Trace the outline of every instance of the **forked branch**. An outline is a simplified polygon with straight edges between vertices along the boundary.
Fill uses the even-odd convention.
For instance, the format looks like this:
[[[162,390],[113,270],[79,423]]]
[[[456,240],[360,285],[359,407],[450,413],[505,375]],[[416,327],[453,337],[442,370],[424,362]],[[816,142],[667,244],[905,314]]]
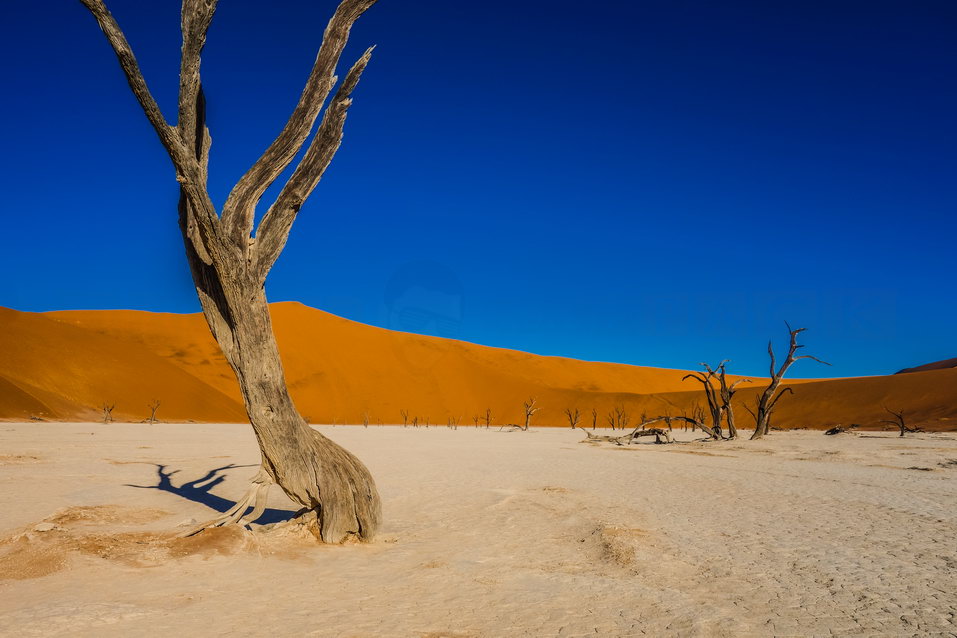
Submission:
[[[370,47],[352,67],[325,112],[319,128],[303,158],[259,224],[256,234],[258,247],[257,272],[263,281],[286,244],[292,224],[302,205],[315,188],[333,158],[341,143],[348,109],[351,104],[351,95],[370,59],[374,47]]]
[[[97,21],[117,57],[130,88],[171,159],[177,174],[177,180],[187,195],[194,210],[199,233],[198,239],[203,243],[196,251],[220,258],[222,249],[218,231],[219,217],[205,187],[205,172],[200,166],[195,155],[183,141],[175,128],[169,125],[149,89],[131,48],[118,24],[102,0],[80,0]],[[195,112],[199,93],[199,53],[208,23],[200,21],[188,25],[191,30],[197,25],[189,45],[191,59],[195,48],[195,61],[188,63],[192,75],[187,81],[187,95],[181,95],[181,108]],[[209,7],[208,3],[185,0],[184,5],[184,15],[209,9],[209,20],[216,5]],[[184,55],[188,44],[184,38]]]
[[[344,0],[338,7],[325,30],[317,57],[299,100],[286,124],[277,137],[237,183],[228,197],[223,209],[223,218],[229,236],[237,245],[244,247],[252,230],[255,207],[265,191],[290,164],[307,139],[324,103],[336,80],[334,73],[354,22],[377,0]]]

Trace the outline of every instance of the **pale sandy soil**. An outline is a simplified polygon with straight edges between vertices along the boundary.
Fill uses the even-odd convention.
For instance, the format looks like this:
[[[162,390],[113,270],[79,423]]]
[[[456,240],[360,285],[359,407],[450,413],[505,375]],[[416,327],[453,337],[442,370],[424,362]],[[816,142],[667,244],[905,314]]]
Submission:
[[[166,534],[185,518],[206,519],[241,495],[255,467],[233,467],[195,484],[216,467],[257,464],[258,454],[249,427],[229,425],[0,424],[0,634],[57,636],[181,635],[456,636],[806,635],[931,636],[957,634],[957,435],[923,434],[901,439],[886,433],[825,437],[819,432],[776,433],[763,442],[598,447],[579,443],[582,433],[563,429],[507,433],[481,429],[323,428],[324,432],[358,454],[371,468],[383,497],[386,523],[380,538],[372,545],[320,546],[286,534],[230,530],[177,542]],[[275,487],[270,505],[277,510],[294,509]],[[156,463],[172,475],[160,490]],[[46,520],[51,531],[33,530]]]

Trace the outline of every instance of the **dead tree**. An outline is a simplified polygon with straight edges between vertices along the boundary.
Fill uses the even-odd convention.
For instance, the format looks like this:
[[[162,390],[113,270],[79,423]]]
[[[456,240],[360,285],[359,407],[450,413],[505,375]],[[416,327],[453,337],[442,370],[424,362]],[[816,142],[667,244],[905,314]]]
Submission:
[[[580,412],[578,408],[573,409],[567,408],[563,411],[569,422],[572,429],[576,428],[579,422],[580,418]]]
[[[614,411],[609,411],[605,416],[606,421],[611,429],[614,430],[616,429],[616,416]]]
[[[523,403],[524,417],[524,426],[522,429],[527,431],[529,429],[531,417],[541,409],[536,406],[536,398],[531,397]]]
[[[492,414],[490,408],[487,408],[485,412],[484,419],[486,429],[489,429],[491,423],[493,419],[492,418]]]
[[[362,425],[366,428],[368,428],[370,420],[369,412],[368,411],[364,411],[362,415]]]
[[[630,420],[630,417],[625,409],[623,405],[619,405],[614,408],[616,424],[619,429],[624,430],[627,426]]]
[[[750,382],[750,379],[739,379],[729,385],[726,376],[726,365],[727,361],[722,361],[718,367],[716,376],[719,382],[719,394],[721,401],[721,407],[724,414],[728,429],[728,439],[737,439],[737,433],[732,403],[732,400],[738,385],[744,382]]]
[[[712,381],[715,376],[715,371],[706,363],[700,363],[705,368],[705,372],[699,373],[689,373],[682,378],[682,381],[690,378],[696,380],[702,384],[711,418],[711,429],[713,438],[718,439],[723,438],[721,426],[723,411],[721,403]],[[724,360],[719,364],[719,368],[725,364]]]
[[[586,442],[594,443],[603,442],[610,442],[620,446],[625,444],[629,444],[635,439],[650,436],[655,436],[655,443],[673,443],[674,441],[669,431],[662,428],[647,428],[648,425],[665,420],[669,420],[673,418],[684,418],[682,417],[670,417],[662,416],[649,419],[645,419],[629,433],[618,436],[613,436],[596,435],[582,428],[587,437]]]
[[[416,428],[418,427],[418,423],[419,419],[418,416],[414,416],[411,421],[413,427]]]
[[[646,436],[655,436],[655,444],[675,442],[671,435],[671,421],[675,419],[679,420],[683,417],[672,417],[668,415],[651,418],[643,417],[641,423],[635,426],[630,435],[631,440]],[[657,428],[647,428],[647,426],[661,421],[665,421],[669,429]]]
[[[113,422],[112,412],[115,407],[115,403],[103,403],[101,407],[103,414],[103,423],[108,423]]]
[[[884,406],[885,410],[895,418],[892,420],[882,420],[879,422],[892,425],[898,428],[900,433],[900,437],[904,437],[906,432],[916,433],[923,432],[922,428],[909,426],[906,423],[903,410],[897,411],[896,412]]]
[[[850,424],[846,426],[841,425],[833,427],[829,429],[824,432],[825,435],[835,435],[851,431],[852,430],[861,427],[860,424]]]
[[[403,427],[407,427],[408,425],[408,420],[409,414],[408,410],[402,409],[404,410],[400,410],[400,414],[402,418],[403,422]]]
[[[597,426],[598,414],[597,409],[593,408],[592,408],[591,412],[592,422],[592,430],[595,430]]]
[[[770,421],[772,413],[776,404],[784,394],[789,392],[793,394],[793,390],[789,387],[784,388],[781,392],[777,391],[784,376],[792,364],[798,360],[805,359],[810,359],[826,365],[830,364],[810,355],[796,355],[797,351],[805,346],[797,343],[797,337],[806,328],[793,329],[786,323],[790,337],[788,355],[779,368],[777,367],[772,342],[768,343],[768,351],[770,359],[770,382],[758,399],[756,411],[752,411],[755,421],[755,430],[751,438],[753,440],[758,439],[768,434],[770,427]]]
[[[475,429],[476,427],[477,429],[480,418],[480,416],[479,415],[473,415],[473,418],[472,418]]]
[[[150,409],[150,416],[148,420],[148,424],[152,425],[156,423],[156,413],[161,404],[161,402],[157,399],[152,400],[148,405]]]
[[[195,286],[208,326],[239,381],[246,411],[259,443],[262,462],[249,491],[228,513],[198,528],[255,520],[264,512],[268,487],[276,482],[290,498],[311,513],[323,541],[337,543],[351,536],[372,539],[382,519],[380,499],[369,470],[353,455],[306,425],[290,398],[272,326],[263,283],[284,247],[294,220],[331,161],[340,144],[351,96],[372,54],[370,47],[351,67],[327,104],[326,100],[337,82],[335,71],[353,24],[376,0],[341,0],[325,30],[316,60],[296,106],[278,136],[233,188],[218,212],[207,189],[210,136],[206,124],[206,102],[200,77],[201,53],[218,0],[183,0],[181,18],[182,40],[177,120],[170,125],[151,93],[126,38],[102,0],[81,0],[97,21],[117,57],[131,89],[171,159],[179,187],[179,221]],[[297,159],[301,158],[256,226],[256,206],[271,184]]]

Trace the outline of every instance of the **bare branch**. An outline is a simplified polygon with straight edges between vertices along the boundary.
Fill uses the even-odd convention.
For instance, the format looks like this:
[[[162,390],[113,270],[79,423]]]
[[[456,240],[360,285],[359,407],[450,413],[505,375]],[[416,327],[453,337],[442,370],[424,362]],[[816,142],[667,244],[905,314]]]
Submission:
[[[806,359],[810,359],[816,362],[829,366],[833,365],[829,363],[811,355],[803,355],[795,357],[795,360]],[[803,347],[802,345],[797,347]]]
[[[206,35],[216,9],[218,0],[182,0],[181,27],[183,39],[181,59],[177,128],[181,139],[188,148],[192,143],[195,157],[201,156],[202,130],[197,131],[197,125],[205,129],[205,122],[197,122],[197,110],[200,100],[201,83],[200,74],[201,52],[206,40]]]
[[[786,386],[771,400],[767,407],[768,412],[772,411],[776,404],[785,394],[789,393],[793,395],[794,392],[792,387]]]
[[[205,188],[205,179],[196,159],[182,142],[175,128],[168,124],[146,83],[130,46],[116,21],[102,0],[81,0],[82,4],[92,13],[115,53],[132,91],[170,157],[177,173],[177,180],[188,197],[193,208],[198,226],[198,239],[202,240],[204,250],[217,256],[220,252],[218,237],[218,216]]]
[[[344,0],[338,7],[326,28],[314,65],[298,102],[284,128],[263,154],[243,176],[232,190],[223,208],[223,219],[230,237],[237,245],[244,247],[252,230],[253,218],[256,204],[270,185],[289,165],[307,139],[324,102],[335,82],[334,72],[347,41],[353,23],[377,0]]]
[[[117,57],[131,90],[171,157],[177,154],[174,149],[180,146],[174,128],[168,124],[147,85],[131,48],[118,24],[102,0],[81,0],[81,2],[94,16]]]
[[[327,108],[317,132],[302,160],[280,192],[276,200],[263,217],[256,232],[256,239],[259,249],[257,264],[260,278],[265,278],[285,245],[292,225],[302,205],[317,185],[340,145],[342,140],[344,124],[351,101],[350,97],[371,57],[374,47],[370,47],[352,67]]]

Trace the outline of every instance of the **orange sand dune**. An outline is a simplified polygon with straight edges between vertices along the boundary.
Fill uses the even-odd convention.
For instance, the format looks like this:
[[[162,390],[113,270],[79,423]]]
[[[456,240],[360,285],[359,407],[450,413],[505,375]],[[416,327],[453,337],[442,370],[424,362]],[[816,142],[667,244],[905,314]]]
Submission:
[[[102,403],[116,403],[114,417],[139,420],[148,416],[147,404],[156,397],[161,400],[163,413],[168,419],[206,421],[243,419],[244,415],[241,405],[165,357],[155,353],[146,347],[120,339],[105,329],[84,329],[45,315],[0,309],[0,409],[0,416],[7,418],[37,417],[67,419],[89,419],[98,417]]]
[[[272,304],[275,328],[292,394],[302,413],[314,423],[358,423],[367,412],[372,423],[399,423],[401,410],[443,426],[451,416],[466,424],[490,407],[495,423],[520,422],[522,400],[534,395],[542,407],[532,423],[565,426],[564,407],[581,409],[583,425],[591,425],[591,409],[599,411],[599,426],[614,405],[624,405],[632,415],[680,414],[702,398],[694,383],[681,381],[685,371],[547,357],[432,337],[400,333],[356,323],[294,302]],[[149,413],[145,405],[155,397],[163,402],[158,415],[165,420],[242,421],[244,417],[235,380],[209,333],[202,316],[128,311],[68,311],[39,314],[0,310],[0,418],[26,418],[33,415],[57,419],[95,419],[102,402],[116,402],[115,415],[124,420],[141,420]],[[915,422],[926,422],[941,429],[957,423],[957,369],[894,376],[795,382],[795,396],[782,399],[776,425],[818,427],[841,422],[877,423],[883,417],[881,404],[905,409]],[[737,396],[752,404],[757,389],[744,388]],[[750,420],[741,403],[738,407],[738,422],[746,427]]]

